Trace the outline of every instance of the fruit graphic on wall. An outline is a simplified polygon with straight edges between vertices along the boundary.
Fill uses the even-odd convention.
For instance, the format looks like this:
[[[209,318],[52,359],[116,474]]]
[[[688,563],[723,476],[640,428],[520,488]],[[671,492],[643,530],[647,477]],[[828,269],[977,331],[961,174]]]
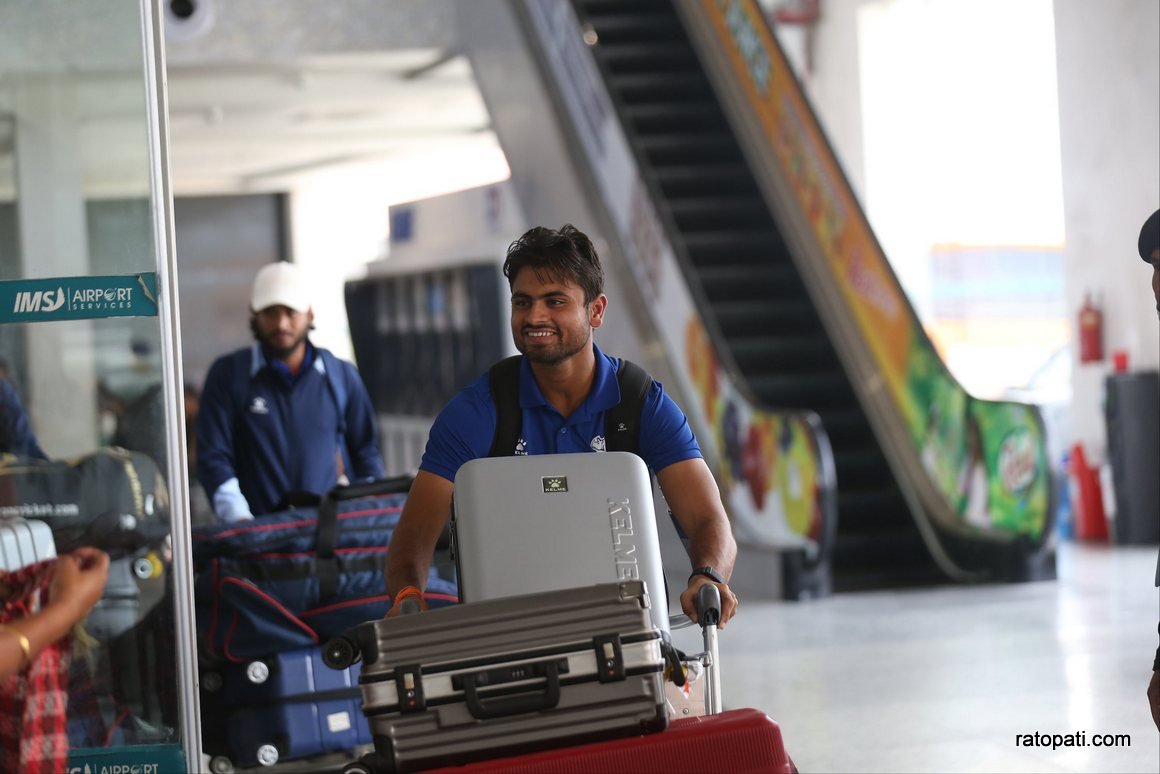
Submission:
[[[744,475],[741,431],[737,405],[732,400],[726,404],[723,414],[721,424],[721,432],[724,452],[733,481],[741,481]]]
[[[761,512],[764,508],[766,495],[772,484],[770,476],[776,460],[776,444],[770,420],[758,421],[750,425],[742,451],[742,471],[756,509]]]
[[[719,387],[719,370],[715,354],[704,330],[696,317],[690,317],[686,329],[686,356],[693,382],[702,399],[702,405],[706,417],[712,424],[717,418]]]
[[[766,477],[761,444],[760,433],[756,426],[751,425],[742,451],[743,462],[742,466],[744,478],[748,485],[752,500],[759,511],[763,508]]]
[[[779,463],[777,467],[777,486],[784,508],[788,525],[793,532],[817,538],[820,533],[820,517],[817,494],[818,489],[817,468],[814,463],[815,452],[804,425],[791,420],[782,422],[782,432],[779,439]]]

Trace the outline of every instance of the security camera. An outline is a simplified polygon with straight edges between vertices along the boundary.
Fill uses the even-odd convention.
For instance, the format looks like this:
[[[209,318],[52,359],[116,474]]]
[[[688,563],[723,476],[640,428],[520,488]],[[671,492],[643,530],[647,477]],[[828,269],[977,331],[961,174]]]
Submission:
[[[205,34],[213,26],[214,14],[214,0],[165,0],[162,5],[164,10],[166,39],[176,41],[186,41],[195,39]]]
[[[184,20],[188,19],[194,15],[198,8],[198,3],[194,0],[171,0],[168,4],[170,12],[175,18]]]

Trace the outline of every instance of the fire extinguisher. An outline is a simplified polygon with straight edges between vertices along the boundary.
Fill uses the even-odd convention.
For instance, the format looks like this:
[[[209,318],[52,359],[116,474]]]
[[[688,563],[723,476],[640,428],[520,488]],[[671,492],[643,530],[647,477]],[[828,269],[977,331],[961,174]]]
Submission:
[[[1079,333],[1079,359],[1081,363],[1088,363],[1099,362],[1103,360],[1102,314],[1101,310],[1092,304],[1089,294],[1085,294],[1084,302],[1079,311],[1078,323]]]

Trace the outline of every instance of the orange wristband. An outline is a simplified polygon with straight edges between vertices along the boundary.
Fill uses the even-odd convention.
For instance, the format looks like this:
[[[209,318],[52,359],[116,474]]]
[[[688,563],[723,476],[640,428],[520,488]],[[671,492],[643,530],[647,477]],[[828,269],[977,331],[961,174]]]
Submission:
[[[397,604],[407,597],[415,596],[421,598],[422,598],[422,590],[417,587],[412,585],[408,585],[401,589],[394,597],[393,603]]]

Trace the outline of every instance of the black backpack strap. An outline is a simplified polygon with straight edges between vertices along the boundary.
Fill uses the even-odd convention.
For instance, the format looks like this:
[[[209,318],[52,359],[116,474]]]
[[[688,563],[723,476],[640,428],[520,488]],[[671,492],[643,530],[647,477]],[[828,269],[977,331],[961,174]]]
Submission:
[[[319,582],[320,601],[326,602],[337,596],[340,570],[337,552],[339,537],[338,511],[341,503],[355,499],[408,492],[413,481],[412,476],[401,476],[346,486],[336,486],[320,498],[314,496],[317,502],[318,522],[315,547],[316,557],[314,572]],[[350,563],[344,560],[344,566]]]
[[[644,403],[654,381],[650,375],[631,361],[621,359],[617,375],[621,397],[620,403],[605,413],[605,435],[606,451],[626,451],[640,455],[640,421]],[[678,536],[688,553],[689,543],[687,535],[670,509],[669,516]],[[665,578],[666,596],[668,596],[667,578]]]
[[[257,343],[248,348],[236,351],[232,356],[232,367],[230,388],[233,401],[233,422],[237,424],[237,417],[241,416],[247,407],[247,402],[252,375],[256,370],[255,366],[258,355]]]
[[[491,367],[489,374],[490,387],[493,401],[496,409],[496,429],[488,456],[493,457],[513,456],[522,430],[522,414],[519,402],[519,381],[521,356],[517,355],[500,361]]]
[[[640,420],[645,399],[653,383],[652,377],[639,366],[625,359],[620,359],[617,375],[621,399],[618,405],[605,412],[605,451],[625,451],[639,454],[640,444]]]
[[[639,453],[640,418],[644,402],[653,381],[651,375],[630,361],[621,358],[617,374],[621,398],[619,404],[605,412],[605,428],[606,450]],[[521,356],[512,356],[493,365],[489,372],[490,387],[496,410],[496,430],[488,457],[511,456],[515,449],[522,429],[522,415],[519,403],[519,373]]]
[[[321,497],[318,507],[318,526],[316,540],[316,552],[315,573],[319,582],[320,601],[324,603],[332,599],[338,591],[338,565],[336,553],[338,538],[338,525],[337,521],[338,499],[334,490]]]
[[[327,350],[315,347],[315,355],[322,361],[326,382],[335,402],[338,420],[337,429],[344,445],[347,431],[345,412],[348,406],[348,392],[346,379],[347,375],[342,363],[337,357]]]

